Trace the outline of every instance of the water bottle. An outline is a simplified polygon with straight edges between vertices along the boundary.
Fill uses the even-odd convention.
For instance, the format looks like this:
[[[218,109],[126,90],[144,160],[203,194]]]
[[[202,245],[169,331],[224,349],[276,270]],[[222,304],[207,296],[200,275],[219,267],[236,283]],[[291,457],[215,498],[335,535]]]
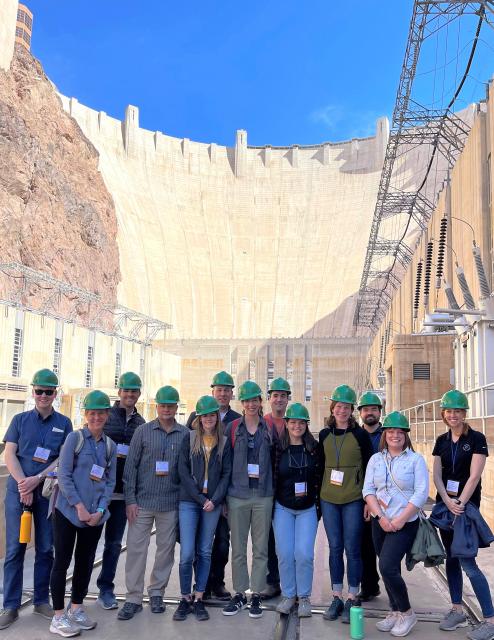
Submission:
[[[27,544],[31,541],[32,512],[29,507],[25,507],[21,516],[20,525],[19,542]]]
[[[364,631],[364,609],[360,606],[352,606],[350,609],[350,636],[352,640],[363,640],[365,636]]]

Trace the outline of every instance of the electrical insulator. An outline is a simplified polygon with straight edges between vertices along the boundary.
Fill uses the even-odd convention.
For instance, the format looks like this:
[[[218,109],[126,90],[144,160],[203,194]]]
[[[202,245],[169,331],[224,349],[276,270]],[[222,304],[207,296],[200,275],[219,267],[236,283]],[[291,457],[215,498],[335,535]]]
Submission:
[[[436,289],[440,289],[441,285],[441,279],[443,274],[444,264],[444,257],[446,244],[447,228],[447,218],[443,217],[441,220],[440,227],[438,249],[438,255],[436,271]]]
[[[428,307],[429,300],[429,296],[431,276],[432,264],[433,246],[433,242],[429,241],[427,246],[426,255],[425,269],[424,282],[424,305]]]
[[[416,281],[414,301],[413,309],[413,319],[417,319],[418,315],[418,311],[420,299],[420,295],[422,279],[422,274],[423,264],[421,260],[417,265]]]

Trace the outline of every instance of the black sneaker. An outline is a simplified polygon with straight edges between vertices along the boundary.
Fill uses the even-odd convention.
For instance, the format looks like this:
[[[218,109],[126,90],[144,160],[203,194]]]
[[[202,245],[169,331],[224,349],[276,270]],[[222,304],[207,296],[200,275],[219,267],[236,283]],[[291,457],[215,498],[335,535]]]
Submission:
[[[341,615],[341,622],[346,624],[350,624],[350,610],[352,606],[360,606],[360,601],[357,599],[352,599],[348,598],[344,604],[344,608]]]
[[[209,614],[206,609],[202,600],[203,599],[200,599],[196,600],[193,606],[195,616],[198,621],[204,621],[209,619],[210,618]]]
[[[252,593],[249,609],[249,617],[254,618],[259,618],[263,615],[263,611],[261,607],[261,599],[260,594],[256,593]]]
[[[362,602],[368,602],[380,596],[380,590],[378,586],[376,589],[369,591],[362,589],[358,595],[358,599]]]
[[[246,596],[240,593],[236,593],[231,599],[229,603],[224,607],[222,611],[223,615],[230,616],[236,615],[236,614],[247,606],[247,601]]]
[[[118,613],[117,618],[120,620],[128,620],[134,617],[135,614],[142,611],[143,608],[142,605],[129,602],[126,601],[121,609]]]
[[[192,612],[192,601],[182,598],[178,606],[173,615],[173,621],[183,621],[188,617],[186,616]]]
[[[344,604],[341,598],[334,596],[331,605],[324,611],[323,616],[324,619],[333,621],[337,619],[337,617],[341,614],[344,609]]]

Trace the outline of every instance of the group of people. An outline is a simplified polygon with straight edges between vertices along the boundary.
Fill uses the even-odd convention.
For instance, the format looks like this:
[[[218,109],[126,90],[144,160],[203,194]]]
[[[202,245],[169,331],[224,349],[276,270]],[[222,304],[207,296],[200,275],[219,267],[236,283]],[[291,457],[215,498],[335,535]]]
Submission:
[[[97,581],[100,605],[105,609],[117,609],[114,580],[125,528],[128,524],[125,570],[126,599],[117,616],[119,620],[129,620],[142,610],[147,555],[152,530],[155,526],[156,553],[147,591],[151,613],[165,612],[164,594],[173,566],[176,541],[180,542],[179,574],[181,597],[172,619],[183,622],[191,613],[199,622],[210,618],[204,602],[211,596],[225,601],[222,614],[232,617],[246,607],[251,618],[263,616],[262,599],[282,595],[276,611],[287,614],[297,605],[298,617],[310,617],[315,541],[321,515],[328,542],[332,601],[322,616],[349,624],[351,607],[378,596],[381,577],[391,606],[387,617],[377,622],[377,628],[398,637],[407,636],[417,621],[401,571],[402,560],[410,552],[418,530],[421,511],[429,495],[429,474],[424,458],[413,450],[406,416],[393,411],[381,422],[381,399],[368,391],[358,400],[352,388],[342,384],[333,391],[327,421],[317,440],[309,429],[310,415],[305,405],[290,402],[290,384],[281,377],[272,381],[267,394],[271,412],[263,414],[262,390],[254,381],[245,381],[237,390],[243,414],[231,410],[234,379],[224,370],[213,377],[210,395],[201,396],[185,427],[176,421],[179,393],[168,385],[156,392],[156,419],[146,423],[136,410],[141,388],[141,378],[131,371],[121,375],[115,406],[103,391],[93,390],[84,397],[84,429],[73,432],[70,420],[53,409],[59,379],[47,368],[33,375],[34,409],[15,416],[5,435],[5,461],[10,475],[5,499],[6,549],[4,568],[4,607],[0,615],[0,630],[16,621],[21,602],[23,563],[26,545],[18,541],[22,511],[31,510],[35,525],[34,612],[50,620],[50,632],[69,638],[96,626],[84,607],[97,546],[104,528],[105,534],[102,566]],[[462,522],[474,523],[486,543],[493,537],[480,515],[481,477],[488,451],[485,436],[466,423],[467,397],[455,389],[444,394],[441,405],[447,430],[435,442],[433,478],[437,489],[435,516],[447,554],[446,569],[452,605],[439,627],[449,631],[468,624],[462,608],[462,568],[469,577],[485,620],[466,635],[472,640],[494,640],[494,611],[489,586],[470,551],[465,553]],[[226,590],[224,577],[230,546],[233,594]],[[67,571],[74,560],[70,603],[64,603]],[[252,541],[252,560],[249,572],[247,549],[249,533]],[[346,557],[347,591],[343,597]],[[353,415],[357,406],[362,425]]]

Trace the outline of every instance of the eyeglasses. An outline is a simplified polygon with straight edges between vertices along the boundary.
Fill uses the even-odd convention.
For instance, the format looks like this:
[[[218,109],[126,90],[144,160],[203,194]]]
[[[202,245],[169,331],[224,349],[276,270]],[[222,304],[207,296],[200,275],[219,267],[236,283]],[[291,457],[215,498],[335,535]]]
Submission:
[[[137,393],[141,390],[137,389],[122,388],[121,391],[123,391],[129,393]]]
[[[48,396],[52,396],[55,392],[55,389],[34,389],[34,393],[38,396],[44,395]]]

